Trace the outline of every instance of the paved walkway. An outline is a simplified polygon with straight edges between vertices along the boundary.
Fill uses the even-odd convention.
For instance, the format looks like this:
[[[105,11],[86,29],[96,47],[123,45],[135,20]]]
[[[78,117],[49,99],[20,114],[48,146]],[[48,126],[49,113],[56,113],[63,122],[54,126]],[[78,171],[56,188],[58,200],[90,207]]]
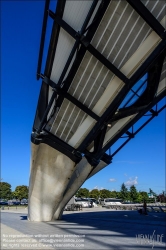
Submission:
[[[156,213],[152,212],[147,216],[141,215],[136,211],[116,211],[100,207],[98,208],[84,208],[83,211],[74,211],[76,212],[65,211],[63,215],[62,220],[50,222],[31,222],[27,220],[27,209],[17,209],[1,210],[1,249],[73,249],[92,249],[127,250],[166,249],[166,213]]]

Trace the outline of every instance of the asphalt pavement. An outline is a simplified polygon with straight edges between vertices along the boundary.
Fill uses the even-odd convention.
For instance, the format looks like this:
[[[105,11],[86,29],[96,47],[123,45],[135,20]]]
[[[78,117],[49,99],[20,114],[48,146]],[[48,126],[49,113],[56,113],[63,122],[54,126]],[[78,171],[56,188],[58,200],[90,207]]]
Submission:
[[[119,211],[100,207],[96,208],[85,208],[81,211],[64,211],[64,213],[61,220],[49,222],[32,222],[27,220],[27,209],[17,209],[1,210],[1,249],[71,249],[87,249],[85,250],[92,249],[126,250],[153,249],[166,249],[166,213],[162,212],[159,213],[151,212],[147,216],[141,215],[136,211]]]

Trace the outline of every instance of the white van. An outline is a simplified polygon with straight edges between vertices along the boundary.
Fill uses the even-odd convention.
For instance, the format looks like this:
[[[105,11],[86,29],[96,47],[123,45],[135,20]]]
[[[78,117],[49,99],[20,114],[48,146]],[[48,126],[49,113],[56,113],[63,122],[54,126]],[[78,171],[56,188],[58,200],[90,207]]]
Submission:
[[[80,198],[74,197],[74,202],[75,204],[79,204],[83,206],[81,207],[90,207],[90,203],[88,199],[84,198]]]
[[[68,210],[72,211],[80,209],[86,207],[90,207],[90,204],[88,200],[83,198],[72,197],[67,204],[64,209],[64,210]]]
[[[102,206],[117,205],[121,205],[122,204],[122,200],[121,199],[111,198],[108,198],[104,199],[100,199],[100,203]]]

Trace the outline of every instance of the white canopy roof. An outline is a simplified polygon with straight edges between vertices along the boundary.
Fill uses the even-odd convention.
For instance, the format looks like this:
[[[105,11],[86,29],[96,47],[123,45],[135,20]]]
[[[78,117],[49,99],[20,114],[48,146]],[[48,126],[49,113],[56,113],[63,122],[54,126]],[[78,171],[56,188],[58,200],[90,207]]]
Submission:
[[[35,123],[33,131],[38,131],[39,121],[42,122],[40,107],[42,102],[49,104],[53,93],[52,89],[57,92],[53,101],[42,125],[42,129],[59,139],[73,148],[84,154],[88,151],[93,153],[95,140],[100,140],[102,137],[102,144],[94,154],[98,158],[99,149],[107,148],[112,145],[113,141],[127,131],[140,117],[154,106],[159,101],[165,96],[166,87],[165,74],[166,64],[165,55],[166,47],[165,42],[166,37],[164,32],[166,27],[165,1],[151,1],[147,0],[139,1],[114,0],[110,1],[77,1],[58,1],[56,13],[50,12],[50,16],[54,19],[54,23],[50,45],[50,51],[53,51],[51,57],[49,52],[45,71],[50,73],[43,76],[43,83],[39,100]],[[129,91],[133,92],[132,104],[125,107],[121,107],[125,98]],[[139,80],[146,75],[146,79],[142,83],[142,88]],[[104,137],[101,136],[104,126],[106,126]],[[138,90],[138,81],[140,85]]]

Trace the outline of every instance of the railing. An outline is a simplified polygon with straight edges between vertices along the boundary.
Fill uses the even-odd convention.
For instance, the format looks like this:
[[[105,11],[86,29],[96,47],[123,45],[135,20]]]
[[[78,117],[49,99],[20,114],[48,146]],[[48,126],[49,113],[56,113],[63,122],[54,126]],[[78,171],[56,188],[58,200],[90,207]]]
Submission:
[[[38,61],[37,72],[37,80],[41,79],[40,78],[41,69],[42,63],[43,53],[44,49],[45,37],[47,25],[48,16],[48,12],[50,3],[50,0],[45,0],[45,4],[44,15],[42,28],[41,39],[39,53]]]
[[[123,210],[138,210],[142,208],[143,206],[143,204],[122,204],[118,205],[105,205],[101,206],[104,207],[108,209]],[[166,204],[157,204],[151,203],[153,204],[147,204],[147,209],[150,213],[150,211],[159,212],[166,212]]]

